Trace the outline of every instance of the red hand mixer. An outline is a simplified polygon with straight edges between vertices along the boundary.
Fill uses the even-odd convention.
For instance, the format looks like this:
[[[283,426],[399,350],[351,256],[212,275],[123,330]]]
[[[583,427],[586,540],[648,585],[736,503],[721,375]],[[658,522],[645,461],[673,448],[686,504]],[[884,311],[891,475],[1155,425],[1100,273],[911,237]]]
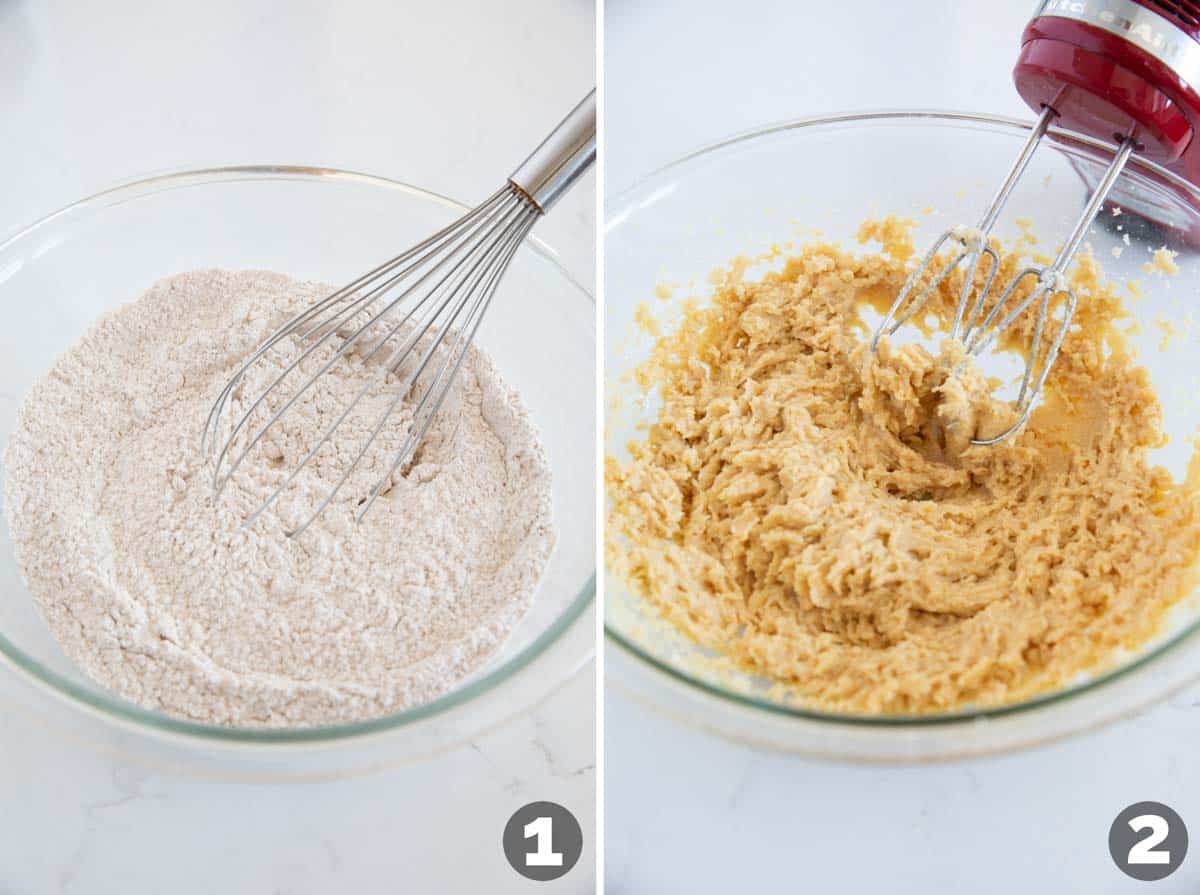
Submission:
[[[873,336],[872,349],[920,310],[936,288],[960,265],[966,270],[951,335],[962,341],[969,355],[978,356],[995,344],[997,337],[1031,306],[1037,313],[1016,403],[1017,421],[995,437],[971,439],[976,444],[993,444],[1014,435],[1028,419],[1055,360],[1078,301],[1063,275],[1132,153],[1158,163],[1192,183],[1200,185],[1200,2],[1189,0],[1042,0],[1025,30],[1013,77],[1020,96],[1040,115],[1018,157],[977,226],[952,228],[942,233],[907,280]],[[1000,265],[987,237],[1050,124],[1114,143],[1115,153],[1105,172],[1092,185],[1092,195],[1052,265],[1028,267],[1017,274],[989,307],[987,300]],[[1120,193],[1121,205],[1149,220],[1168,224],[1160,207],[1130,191]],[[948,263],[935,273],[929,269],[948,250]],[[988,265],[978,287],[976,274],[983,257]],[[1022,281],[1033,285],[1027,292],[1019,288]]]

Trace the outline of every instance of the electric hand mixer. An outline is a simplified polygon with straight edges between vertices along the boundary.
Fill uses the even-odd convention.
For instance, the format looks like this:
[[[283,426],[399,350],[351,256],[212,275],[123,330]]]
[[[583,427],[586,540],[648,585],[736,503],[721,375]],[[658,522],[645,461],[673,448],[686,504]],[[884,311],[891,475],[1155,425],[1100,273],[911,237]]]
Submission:
[[[965,272],[950,336],[962,341],[968,355],[978,357],[1028,308],[1037,313],[1015,406],[1017,421],[996,436],[972,439],[973,444],[992,445],[1013,436],[1027,422],[1069,328],[1078,300],[1063,275],[1133,152],[1165,167],[1192,183],[1200,184],[1200,83],[1200,2],[1189,0],[1042,0],[1025,30],[1013,77],[1020,96],[1040,115],[1026,143],[976,227],[953,226],[939,236],[906,281],[874,334],[871,351],[915,314],[956,268]],[[987,237],[1051,123],[1114,143],[1115,154],[1053,263],[1020,270],[989,307],[987,300],[999,268],[999,258]],[[1156,211],[1149,206],[1140,212],[1153,220]],[[931,268],[946,256],[949,260],[938,271]],[[983,258],[988,269],[977,276]],[[1022,293],[1022,282],[1033,287]]]

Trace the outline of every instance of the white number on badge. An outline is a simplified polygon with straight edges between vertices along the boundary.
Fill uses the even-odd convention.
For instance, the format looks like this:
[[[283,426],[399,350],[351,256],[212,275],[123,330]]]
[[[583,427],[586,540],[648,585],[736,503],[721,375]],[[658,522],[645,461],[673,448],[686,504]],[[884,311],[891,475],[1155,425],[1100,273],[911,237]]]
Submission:
[[[552,851],[552,817],[545,816],[537,818],[524,826],[524,838],[536,838],[536,851],[526,855],[526,866],[556,867],[563,865],[563,854]]]
[[[1149,828],[1150,833],[1133,845],[1128,856],[1128,864],[1170,864],[1170,852],[1166,850],[1158,850],[1154,848],[1167,838],[1170,827],[1164,818],[1153,814],[1146,814],[1131,818],[1129,825],[1135,833]]]

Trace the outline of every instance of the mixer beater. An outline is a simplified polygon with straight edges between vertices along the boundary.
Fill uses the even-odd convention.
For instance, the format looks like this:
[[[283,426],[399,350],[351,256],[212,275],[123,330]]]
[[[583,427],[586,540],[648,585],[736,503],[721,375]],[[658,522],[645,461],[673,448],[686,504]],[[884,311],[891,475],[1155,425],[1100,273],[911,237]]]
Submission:
[[[1195,183],[1200,183],[1200,142],[1192,138],[1200,123],[1200,3],[1175,0],[1043,0],[1025,30],[1013,79],[1021,96],[1040,115],[1029,137],[976,228],[954,226],[939,236],[907,279],[873,335],[871,351],[917,313],[955,270],[964,270],[950,335],[961,342],[968,357],[980,357],[1029,308],[1036,314],[1015,404],[1016,422],[997,435],[972,439],[972,444],[991,445],[1012,437],[1027,422],[1054,363],[1078,304],[1064,274],[1134,151]],[[989,298],[1000,267],[1000,258],[987,239],[1051,123],[1115,143],[1115,153],[1054,261],[1049,265],[1022,269],[989,305]],[[1122,196],[1122,201],[1148,217],[1155,217],[1155,209]]]

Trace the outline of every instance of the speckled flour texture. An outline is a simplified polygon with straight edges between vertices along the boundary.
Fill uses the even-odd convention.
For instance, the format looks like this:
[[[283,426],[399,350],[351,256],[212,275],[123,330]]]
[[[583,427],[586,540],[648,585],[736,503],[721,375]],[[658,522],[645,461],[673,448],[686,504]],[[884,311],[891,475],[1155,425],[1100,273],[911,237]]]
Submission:
[[[251,526],[242,523],[297,465],[317,433],[330,427],[352,393],[379,377],[379,367],[353,355],[338,363],[240,467],[219,500],[213,501],[211,466],[200,457],[200,429],[216,395],[247,354],[288,316],[328,293],[328,287],[271,273],[206,270],[163,279],[138,300],[102,318],[30,389],[6,453],[6,510],[19,564],[42,615],[67,654],[96,680],[141,705],[189,719],[232,726],[301,727],[368,719],[428,701],[453,687],[497,649],[527,611],[554,544],[550,473],[539,439],[520,400],[481,351],[471,349],[451,399],[409,468],[392,475],[386,494],[355,527],[355,511],[406,432],[404,406],[331,506],[296,540],[284,535],[328,493],[390,392],[373,393],[345,423],[337,443],[316,456],[274,506]],[[251,376],[232,401],[234,419],[299,349],[294,343]]]

